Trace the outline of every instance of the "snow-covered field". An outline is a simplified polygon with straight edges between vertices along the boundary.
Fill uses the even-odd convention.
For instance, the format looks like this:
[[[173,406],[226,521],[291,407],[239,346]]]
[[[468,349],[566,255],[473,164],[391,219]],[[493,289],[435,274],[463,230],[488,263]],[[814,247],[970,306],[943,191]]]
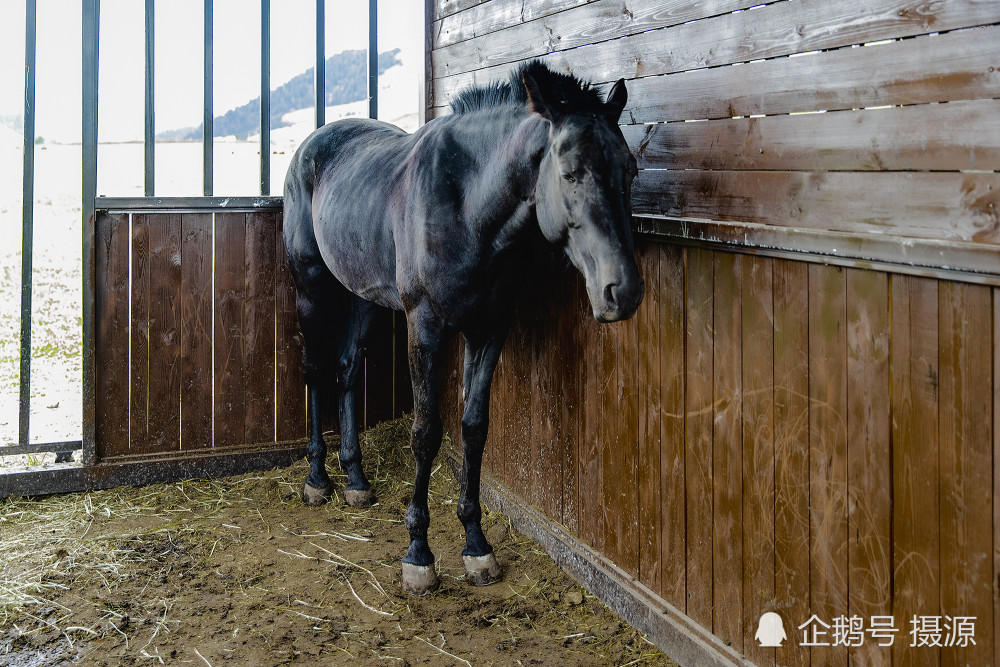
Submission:
[[[81,147],[77,144],[46,144],[35,147],[33,298],[32,321],[31,442],[78,440],[81,436],[82,279],[81,274]],[[0,125],[0,283],[0,446],[16,443],[18,420],[21,263],[22,135]],[[216,195],[259,195],[259,137],[244,142],[216,138],[214,188]],[[201,143],[160,143],[156,145],[156,195],[161,196],[194,196],[202,194]],[[113,196],[142,196],[144,146],[140,143],[100,144],[99,150],[98,194]],[[395,66],[380,78],[380,116],[410,132],[417,127],[418,80],[411,69]],[[313,109],[305,109],[286,115],[289,126],[271,130],[271,194],[280,195],[285,172],[294,150],[313,127]],[[366,115],[366,101],[326,109],[328,122],[341,117]],[[12,464],[0,456],[0,466]]]

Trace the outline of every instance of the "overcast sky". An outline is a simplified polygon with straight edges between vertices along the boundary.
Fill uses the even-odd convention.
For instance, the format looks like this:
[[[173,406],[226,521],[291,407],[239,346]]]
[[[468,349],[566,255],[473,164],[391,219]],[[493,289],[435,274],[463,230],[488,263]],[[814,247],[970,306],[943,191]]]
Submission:
[[[37,0],[37,51],[36,134],[52,141],[79,141],[81,86],[81,12],[79,0]],[[140,140],[143,134],[144,4],[141,0],[101,0],[100,73],[100,141]],[[156,83],[156,131],[197,125],[202,121],[203,0],[157,0],[155,13]],[[260,0],[214,0],[214,107],[216,116],[259,96]],[[312,66],[315,58],[314,0],[271,0],[271,85],[272,89]],[[23,112],[24,62],[24,3],[18,0],[4,0],[0,45],[0,90],[0,116],[15,116]],[[379,51],[402,47],[406,60],[422,57],[422,3],[411,0],[379,0]],[[367,0],[326,0],[326,56],[347,49],[364,49],[367,45]]]

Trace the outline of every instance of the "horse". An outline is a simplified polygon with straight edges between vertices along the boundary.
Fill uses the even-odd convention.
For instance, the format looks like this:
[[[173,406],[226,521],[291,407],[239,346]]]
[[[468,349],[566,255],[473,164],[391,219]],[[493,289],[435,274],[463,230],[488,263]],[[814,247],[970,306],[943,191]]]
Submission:
[[[404,519],[411,540],[402,561],[402,588],[410,594],[423,596],[439,584],[428,542],[428,482],[443,436],[438,384],[446,341],[460,333],[464,338],[464,407],[461,430],[463,457],[457,513],[465,531],[466,545],[462,553],[468,581],[485,586],[502,578],[502,571],[481,528],[480,469],[487,433],[491,380],[510,325],[528,247],[540,236],[583,274],[593,316],[601,323],[631,318],[642,299],[645,287],[635,262],[629,193],[638,168],[617,123],[628,97],[623,79],[615,82],[607,96],[571,75],[555,72],[536,60],[516,67],[508,80],[462,90],[451,104],[452,113],[429,121],[411,135],[376,119],[342,119],[319,128],[303,141],[291,160],[284,186],[284,239],[304,342],[303,365],[309,404],[308,474],[301,494],[306,505],[322,504],[332,495],[322,431],[322,401],[337,396],[341,443],[339,459],[347,478],[343,499],[355,507],[371,503],[375,497],[363,470],[356,423],[356,395],[366,338],[377,307],[404,310],[407,326],[407,351],[414,403],[411,446],[416,468],[412,498]]]

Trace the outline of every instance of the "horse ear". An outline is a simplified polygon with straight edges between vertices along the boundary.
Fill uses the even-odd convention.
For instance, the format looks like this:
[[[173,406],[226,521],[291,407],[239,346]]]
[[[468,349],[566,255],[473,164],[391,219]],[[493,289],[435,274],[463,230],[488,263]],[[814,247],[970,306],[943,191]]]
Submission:
[[[608,115],[617,121],[627,103],[628,93],[623,79],[619,79],[613,86],[607,98],[606,105]]]
[[[528,104],[529,108],[532,112],[537,113],[549,121],[553,121],[553,115],[552,110],[543,97],[540,89],[535,79],[527,70],[521,72],[521,79],[526,91]]]

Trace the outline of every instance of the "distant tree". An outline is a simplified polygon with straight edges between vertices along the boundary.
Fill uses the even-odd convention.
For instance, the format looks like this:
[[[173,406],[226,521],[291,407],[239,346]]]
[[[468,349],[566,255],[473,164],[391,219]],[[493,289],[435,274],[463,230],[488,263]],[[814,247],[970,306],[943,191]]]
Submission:
[[[363,50],[349,50],[334,55],[326,60],[325,97],[327,107],[367,99],[367,52]],[[290,111],[311,107],[315,96],[314,87],[314,68],[310,68],[270,92],[270,128],[284,127],[283,116]],[[235,136],[241,140],[260,131],[260,98],[258,97],[215,118],[213,124],[213,136]],[[166,131],[158,133],[158,139],[169,141],[201,140],[203,126],[199,126]],[[379,54],[379,75],[402,62],[398,59],[399,48]]]

